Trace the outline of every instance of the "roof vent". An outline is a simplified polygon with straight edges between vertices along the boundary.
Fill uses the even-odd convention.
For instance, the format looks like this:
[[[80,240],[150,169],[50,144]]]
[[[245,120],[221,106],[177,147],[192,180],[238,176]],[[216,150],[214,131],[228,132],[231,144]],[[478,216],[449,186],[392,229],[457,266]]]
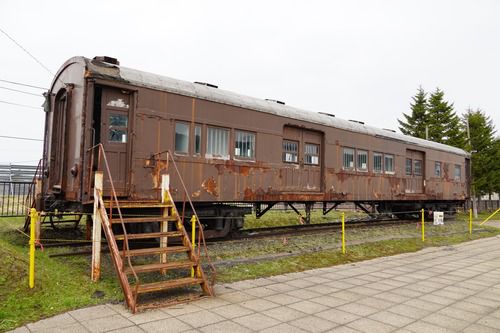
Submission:
[[[96,56],[92,59],[94,60],[111,64],[119,66],[120,64],[118,60],[118,59],[107,56]]]
[[[285,105],[285,102],[273,99],[265,99],[266,101],[273,102],[278,104]]]
[[[217,88],[219,87],[216,85],[204,82],[200,82],[196,81],[193,83],[197,84],[202,85],[209,87],[218,89]]]
[[[325,115],[331,117],[335,117],[335,115],[330,113],[324,112],[317,112],[320,114]]]
[[[350,122],[358,123],[359,124],[364,125],[365,123],[361,121],[349,119]]]
[[[396,133],[396,131],[392,129],[383,128],[383,130],[391,132]]]

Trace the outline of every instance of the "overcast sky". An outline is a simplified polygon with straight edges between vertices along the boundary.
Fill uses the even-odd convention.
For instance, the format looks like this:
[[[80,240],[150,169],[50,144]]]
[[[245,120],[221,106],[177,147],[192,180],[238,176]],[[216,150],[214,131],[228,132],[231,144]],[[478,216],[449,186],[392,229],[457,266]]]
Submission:
[[[0,27],[31,53],[54,73],[70,57],[80,55],[88,57],[106,55],[118,58],[121,65],[189,81],[201,81],[213,83],[224,89],[256,97],[282,100],[289,105],[313,111],[329,112],[345,119],[356,119],[377,127],[397,129],[397,118],[408,112],[411,99],[420,85],[428,92],[438,87],[444,90],[446,99],[454,104],[457,113],[461,114],[469,107],[481,109],[493,119],[496,128],[500,128],[500,1],[402,1],[255,1],[93,1],[36,1],[2,0],[0,4]],[[40,94],[41,90],[13,85],[0,81],[0,136],[16,136],[42,139],[45,118],[42,110],[10,105],[3,102],[23,104],[36,107],[43,103],[43,98],[2,89],[7,87]],[[45,87],[49,87],[53,76],[0,32],[0,79]],[[35,163],[42,155],[42,142],[0,138],[0,163]]]

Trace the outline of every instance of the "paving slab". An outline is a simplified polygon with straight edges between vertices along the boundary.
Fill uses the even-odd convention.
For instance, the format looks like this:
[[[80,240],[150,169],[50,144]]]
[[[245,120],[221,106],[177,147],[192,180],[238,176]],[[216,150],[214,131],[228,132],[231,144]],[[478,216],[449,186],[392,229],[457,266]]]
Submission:
[[[357,333],[362,332],[454,332],[477,333],[500,332],[500,236],[446,247],[427,248],[421,251],[356,263],[214,286],[218,297],[198,300],[188,304],[179,304],[171,307],[152,310],[133,315],[121,304],[106,304],[75,310],[20,327],[11,332],[22,333],[63,332],[108,332],[125,333],[148,332],[284,332],[288,333],[323,332]]]

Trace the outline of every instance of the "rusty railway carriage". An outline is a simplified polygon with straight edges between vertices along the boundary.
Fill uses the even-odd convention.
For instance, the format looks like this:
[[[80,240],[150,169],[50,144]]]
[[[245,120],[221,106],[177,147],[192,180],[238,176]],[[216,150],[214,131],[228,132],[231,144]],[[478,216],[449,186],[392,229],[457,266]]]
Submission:
[[[341,202],[353,202],[363,208],[368,204],[382,212],[400,212],[421,209],[448,209],[462,204],[469,195],[469,155],[460,149],[367,126],[360,122],[339,119],[332,114],[310,112],[288,106],[279,101],[258,99],[219,89],[211,84],[188,82],[121,67],[116,59],[105,57],[88,58],[76,57],[67,61],[58,72],[48,94],[44,154],[46,171],[43,183],[43,206],[45,210],[90,211],[92,200],[93,172],[92,147],[101,142],[108,160],[117,194],[121,199],[135,201],[155,200],[159,197],[161,174],[167,173],[164,152],[172,151],[192,200],[207,227],[221,234],[243,225],[243,215],[249,213],[253,204],[259,217],[277,202],[304,204],[308,212],[313,203],[323,203],[324,213]],[[172,177],[170,187],[175,199],[182,201],[180,180]],[[109,192],[110,182],[105,180],[104,187]]]

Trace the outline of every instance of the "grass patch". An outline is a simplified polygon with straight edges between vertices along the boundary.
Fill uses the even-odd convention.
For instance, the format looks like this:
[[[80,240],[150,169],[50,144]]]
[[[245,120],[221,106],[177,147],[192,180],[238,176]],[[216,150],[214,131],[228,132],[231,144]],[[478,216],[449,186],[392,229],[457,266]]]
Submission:
[[[14,229],[22,227],[24,221],[20,218],[2,218],[0,222],[0,332],[12,329],[26,323],[69,310],[89,305],[119,300],[123,298],[120,288],[112,272],[105,270],[103,279],[97,283],[92,283],[89,277],[89,257],[72,257],[50,258],[49,254],[71,250],[67,248],[37,250],[36,254],[35,279],[35,289],[28,288],[28,274],[29,256],[28,239]],[[93,298],[95,291],[104,291],[104,298]],[[108,266],[110,263],[103,262]]]

